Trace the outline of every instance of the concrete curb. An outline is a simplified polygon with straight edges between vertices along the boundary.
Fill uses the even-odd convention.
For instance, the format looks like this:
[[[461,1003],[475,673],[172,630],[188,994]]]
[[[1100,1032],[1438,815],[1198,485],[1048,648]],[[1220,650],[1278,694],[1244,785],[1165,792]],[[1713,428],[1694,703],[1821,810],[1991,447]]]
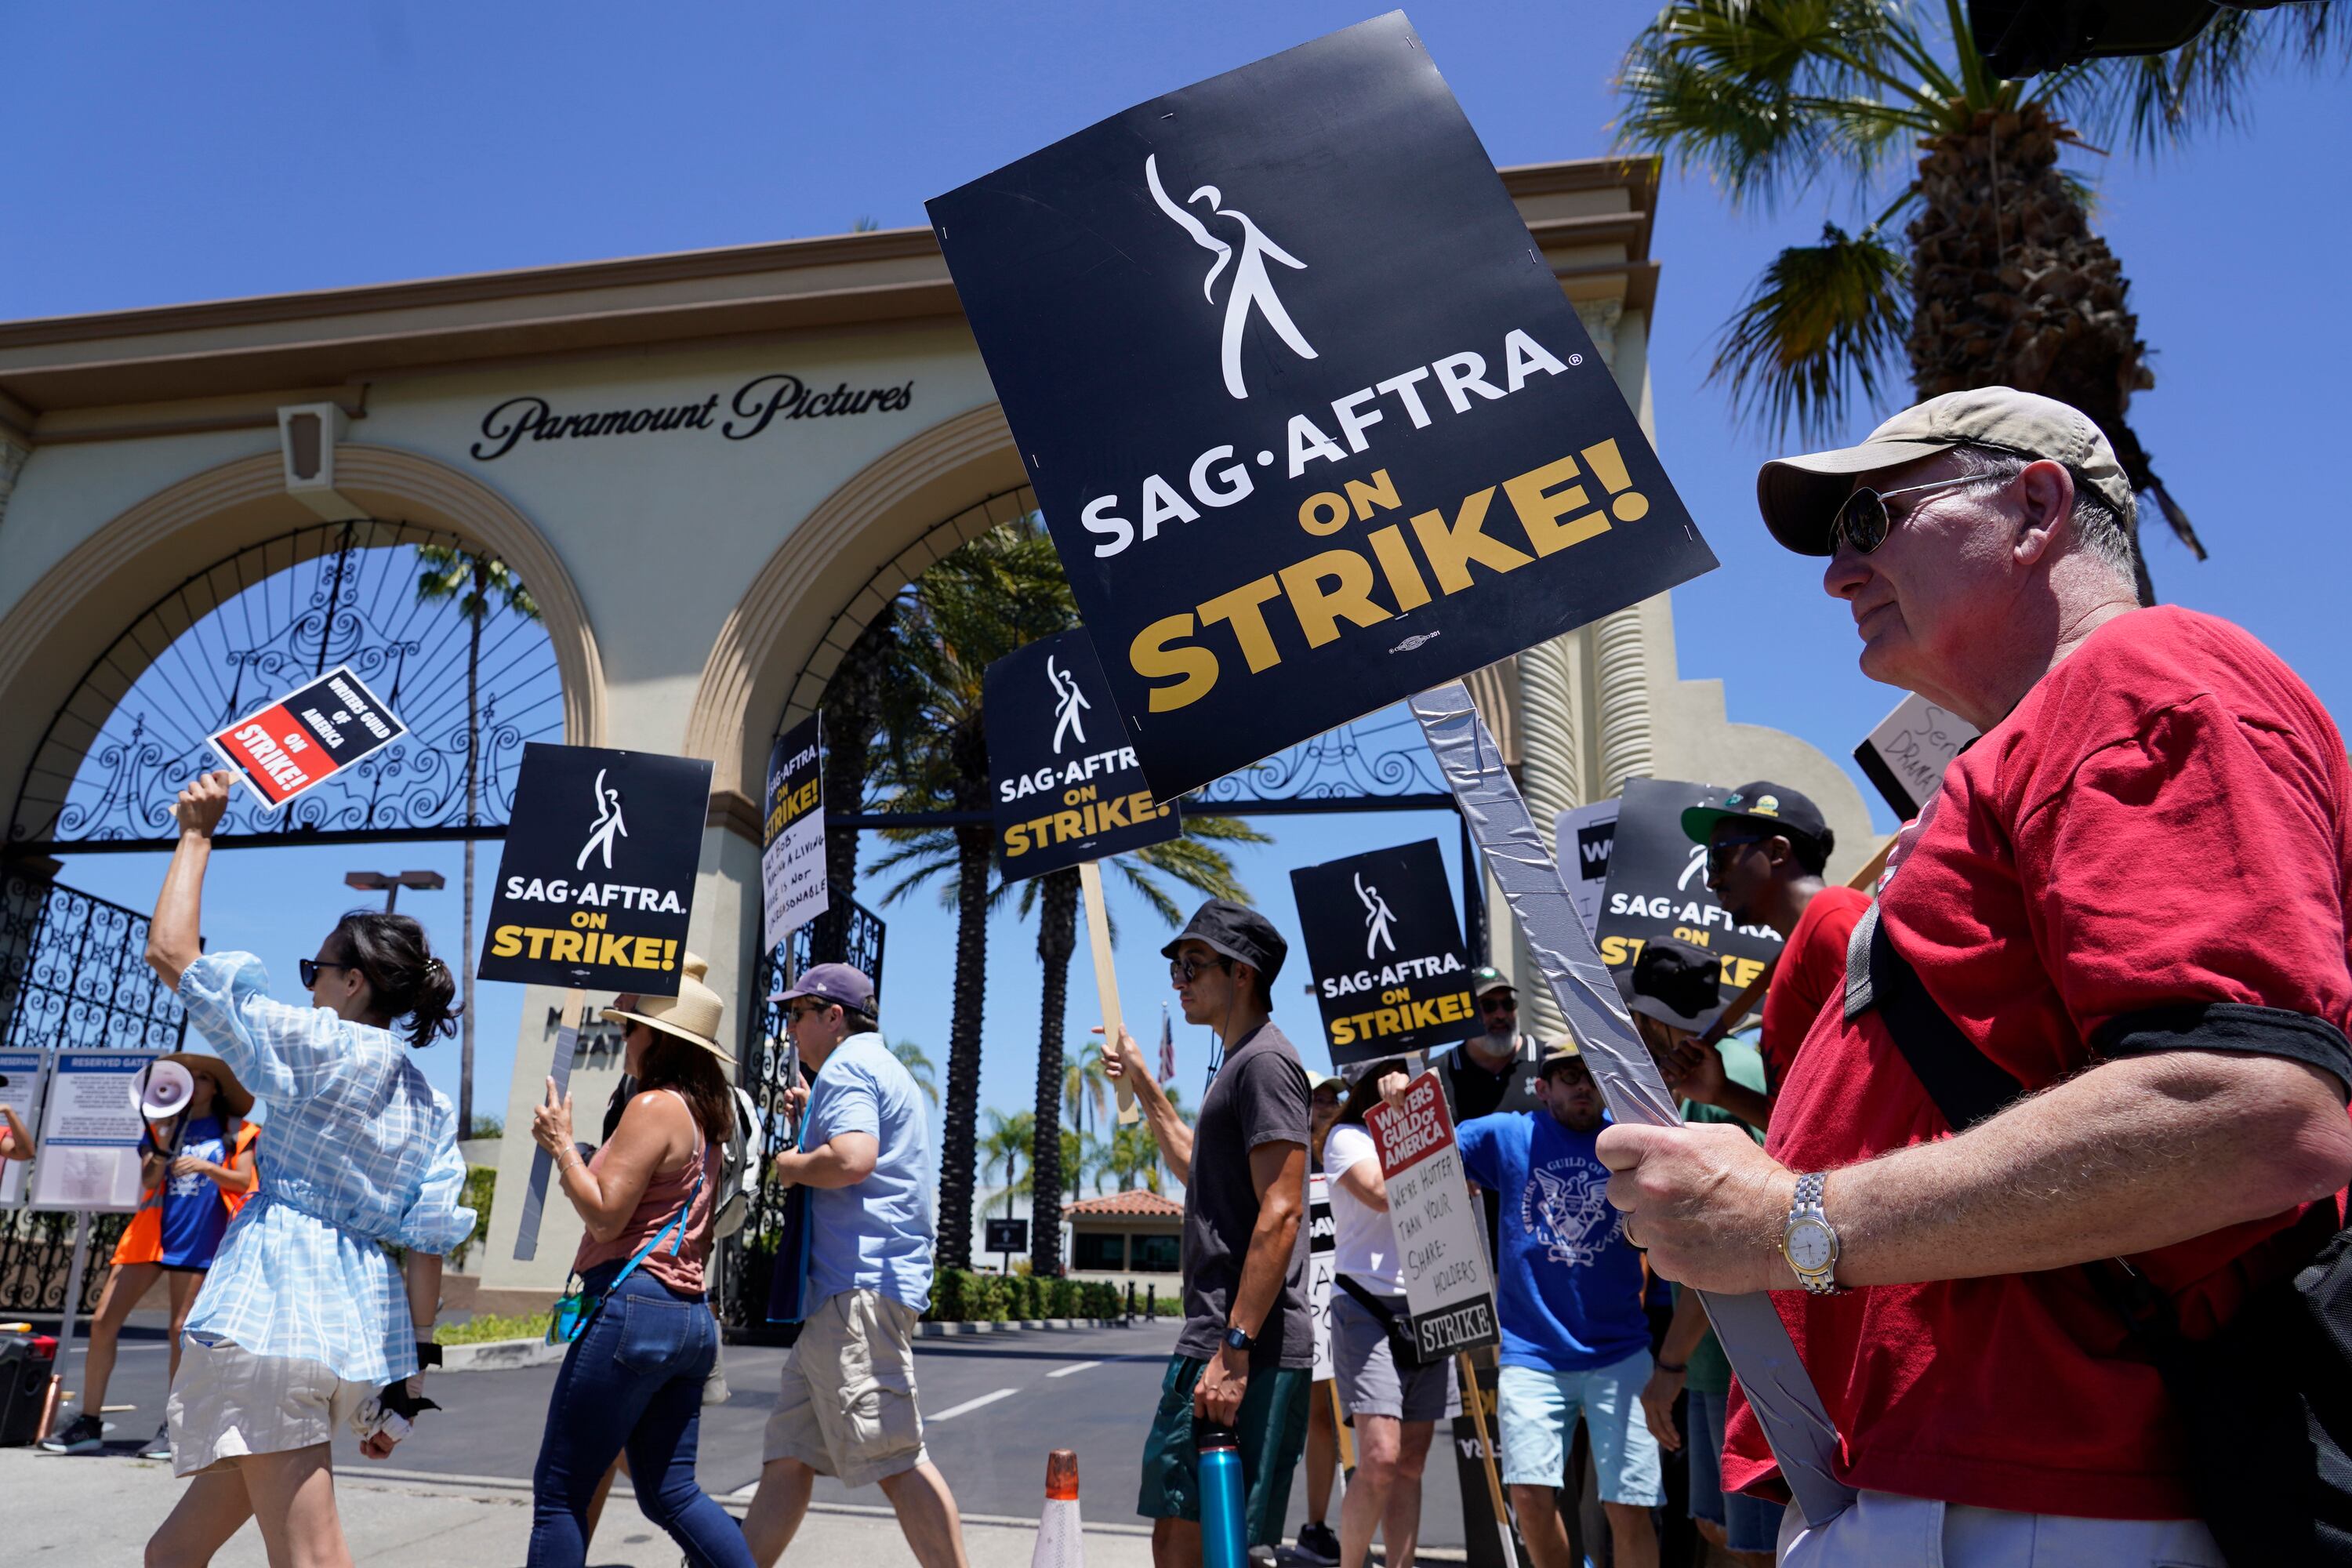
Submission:
[[[559,1363],[568,1351],[568,1345],[551,1345],[540,1338],[444,1345],[442,1373],[513,1370]]]
[[[1125,1319],[1060,1319],[995,1321],[921,1321],[917,1326],[917,1336],[929,1338],[960,1336],[1018,1331],[1069,1331],[1086,1329],[1120,1328],[1129,1326]]]

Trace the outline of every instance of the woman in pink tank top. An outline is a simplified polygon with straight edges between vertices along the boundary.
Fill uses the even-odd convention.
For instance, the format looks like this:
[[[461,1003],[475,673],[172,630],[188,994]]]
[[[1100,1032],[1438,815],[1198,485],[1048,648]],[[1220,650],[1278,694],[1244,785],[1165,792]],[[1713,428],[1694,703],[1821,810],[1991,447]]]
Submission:
[[[583,1161],[572,1141],[570,1098],[559,1101],[550,1079],[547,1103],[533,1112],[533,1137],[556,1158],[562,1192],[581,1215],[586,1231],[574,1261],[583,1292],[599,1302],[559,1372],[535,1474],[530,1568],[582,1568],[599,1481],[625,1448],[639,1507],[698,1563],[752,1568],[741,1531],[695,1481],[702,1391],[717,1353],[717,1328],[703,1294],[723,1148],[732,1131],[731,1055],[719,1040],[724,1002],[703,983],[704,961],[688,953],[677,998],[620,996],[603,1016],[624,1025],[626,1068],[640,1088],[594,1160]]]

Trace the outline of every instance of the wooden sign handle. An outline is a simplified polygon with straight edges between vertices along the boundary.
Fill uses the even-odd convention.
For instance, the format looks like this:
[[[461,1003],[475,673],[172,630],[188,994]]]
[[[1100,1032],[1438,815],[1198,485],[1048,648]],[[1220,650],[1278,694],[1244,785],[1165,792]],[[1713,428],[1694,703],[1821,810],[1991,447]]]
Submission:
[[[1475,1368],[1467,1352],[1458,1352],[1455,1357],[1463,1384],[1463,1399],[1471,1415],[1480,1445],[1494,1518],[1503,1532],[1507,1554],[1511,1526],[1496,1458],[1496,1447],[1490,1438]]]
[[[1099,1002],[1103,1015],[1104,1039],[1115,1046],[1123,1023],[1098,862],[1086,861],[1078,866]],[[1124,1076],[1116,1079],[1118,1123],[1131,1126],[1140,1119],[1132,1087]]]

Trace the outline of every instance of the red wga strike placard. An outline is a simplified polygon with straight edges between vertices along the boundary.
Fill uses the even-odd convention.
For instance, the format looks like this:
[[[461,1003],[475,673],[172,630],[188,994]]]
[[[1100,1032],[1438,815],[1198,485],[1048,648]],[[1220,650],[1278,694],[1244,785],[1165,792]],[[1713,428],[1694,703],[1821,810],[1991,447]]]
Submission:
[[[1425,1362],[1499,1339],[1482,1212],[1470,1197],[1445,1099],[1434,1071],[1421,1074],[1406,1089],[1402,1111],[1383,1101],[1369,1110],[1366,1120],[1379,1152],[1390,1201],[1390,1218],[1402,1268],[1411,1331]]]
[[[406,732],[406,728],[348,667],[341,667],[209,736],[210,745],[271,809],[368,756]]]

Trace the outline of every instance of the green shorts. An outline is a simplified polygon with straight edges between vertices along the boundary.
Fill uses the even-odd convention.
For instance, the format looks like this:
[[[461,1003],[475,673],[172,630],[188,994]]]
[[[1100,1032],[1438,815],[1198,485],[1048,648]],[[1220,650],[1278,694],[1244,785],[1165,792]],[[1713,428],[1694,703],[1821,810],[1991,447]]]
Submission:
[[[1244,1479],[1245,1531],[1250,1545],[1272,1547],[1282,1542],[1292,1479],[1302,1455],[1307,1433],[1311,1368],[1253,1369],[1235,1425]],[[1200,1498],[1192,1408],[1193,1390],[1206,1363],[1180,1355],[1170,1360],[1158,1408],[1145,1446],[1138,1512],[1144,1517],[1200,1521]]]

